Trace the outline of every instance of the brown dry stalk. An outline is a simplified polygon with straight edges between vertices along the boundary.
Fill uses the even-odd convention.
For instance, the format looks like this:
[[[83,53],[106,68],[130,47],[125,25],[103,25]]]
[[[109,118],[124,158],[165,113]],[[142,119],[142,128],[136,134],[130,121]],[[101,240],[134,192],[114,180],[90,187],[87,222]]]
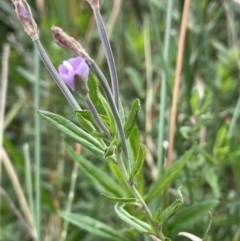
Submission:
[[[151,48],[150,29],[149,31],[150,26],[149,17],[145,16],[144,19],[144,43],[145,55],[146,75],[146,79],[147,83],[146,90],[146,107],[145,105],[146,112],[145,127],[145,131],[147,134],[145,142],[146,142],[146,159],[147,163],[151,170],[151,174],[154,181],[157,177],[157,169],[155,164],[154,161],[153,155],[151,150],[151,146],[153,142],[152,139],[149,134],[151,132],[152,128],[153,121],[152,117],[153,95],[153,85],[152,76],[153,70],[152,63]]]
[[[168,156],[166,166],[167,168],[171,167],[172,163],[172,158],[174,143],[175,132],[175,128],[177,112],[177,107],[181,77],[182,68],[184,52],[185,45],[185,41],[187,29],[187,22],[189,10],[190,8],[191,0],[185,0],[184,8],[183,12],[179,41],[178,47],[179,46],[177,59],[176,70],[174,86],[173,93],[173,97],[171,111],[170,126],[169,139],[169,143]]]

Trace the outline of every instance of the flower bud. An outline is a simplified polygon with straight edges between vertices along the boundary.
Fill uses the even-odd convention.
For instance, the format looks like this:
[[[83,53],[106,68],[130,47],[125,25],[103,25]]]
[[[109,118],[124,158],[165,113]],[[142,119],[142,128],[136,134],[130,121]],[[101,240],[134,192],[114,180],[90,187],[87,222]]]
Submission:
[[[76,41],[73,37],[71,37],[64,32],[60,27],[52,26],[52,28],[51,28],[54,40],[59,46],[68,50],[75,54],[75,55],[80,56],[85,59],[86,59],[87,62],[93,62],[93,60],[89,57],[88,53],[84,50],[80,43]]]
[[[84,99],[87,95],[89,90],[88,91],[87,80],[82,77],[83,76],[75,75],[74,79],[76,93],[77,91]]]
[[[29,6],[25,0],[12,0],[13,5],[18,18],[22,24],[26,33],[30,36],[33,41],[37,39],[38,39],[38,30],[37,25],[34,20],[32,14],[31,10]]]

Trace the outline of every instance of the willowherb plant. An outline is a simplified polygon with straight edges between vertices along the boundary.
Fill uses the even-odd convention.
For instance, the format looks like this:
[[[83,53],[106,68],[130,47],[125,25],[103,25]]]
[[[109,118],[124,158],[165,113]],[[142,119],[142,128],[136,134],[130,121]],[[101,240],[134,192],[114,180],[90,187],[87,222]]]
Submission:
[[[52,27],[52,31],[55,42],[61,47],[70,51],[76,56],[65,61],[58,67],[58,71],[54,68],[39,39],[37,26],[32,16],[30,8],[25,0],[12,0],[16,13],[26,32],[32,39],[40,55],[43,62],[57,84],[72,107],[79,121],[79,126],[59,115],[45,111],[37,111],[41,116],[65,134],[91,151],[97,156],[107,161],[117,164],[113,167],[119,170],[128,188],[128,193],[117,183],[105,174],[99,171],[100,178],[109,191],[109,194],[102,194],[106,199],[116,203],[115,210],[117,215],[132,228],[142,233],[148,234],[154,240],[171,240],[163,234],[162,227],[163,223],[183,204],[183,199],[180,188],[177,191],[179,198],[164,210],[158,209],[152,214],[147,204],[151,202],[174,178],[182,169],[192,155],[192,150],[187,152],[155,183],[154,183],[146,194],[140,194],[138,189],[137,178],[141,170],[145,156],[145,149],[144,145],[140,143],[140,137],[136,124],[137,115],[140,109],[140,102],[137,98],[132,104],[129,114],[125,118],[119,94],[118,80],[115,63],[110,45],[103,22],[101,17],[99,0],[86,0],[92,7],[101,40],[104,48],[110,74],[111,82],[111,86],[109,86],[107,79],[95,62],[81,45],[76,40],[69,36],[60,27]],[[103,230],[97,234],[112,240],[131,240],[127,235],[123,235],[118,232],[95,221],[95,223]],[[76,91],[83,98],[89,110],[82,110],[70,91],[65,84],[69,86],[72,91]],[[91,164],[74,152],[71,147],[67,146],[67,150],[73,158],[84,166]],[[125,208],[126,205],[136,206],[139,212],[130,213]],[[60,213],[62,217],[71,222],[73,217],[68,213]],[[201,239],[191,234],[185,233],[179,233],[196,241]],[[98,81],[102,87],[104,93],[101,93],[98,87]],[[143,216],[137,214],[141,211],[145,216],[144,220],[138,218]],[[129,191],[132,196],[128,196]]]

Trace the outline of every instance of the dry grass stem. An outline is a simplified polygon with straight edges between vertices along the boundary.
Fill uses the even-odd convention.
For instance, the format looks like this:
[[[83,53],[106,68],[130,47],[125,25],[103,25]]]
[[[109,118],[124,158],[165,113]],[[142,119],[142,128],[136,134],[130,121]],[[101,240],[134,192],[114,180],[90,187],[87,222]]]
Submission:
[[[0,186],[0,195],[5,199],[12,211],[20,221],[22,224],[26,229],[34,240],[38,240],[36,238],[36,233],[31,228],[25,220],[14,204],[11,199],[7,194],[5,190]]]
[[[173,153],[174,144],[175,130],[177,111],[177,108],[179,93],[181,79],[181,75],[183,62],[185,43],[185,41],[187,29],[187,23],[191,0],[186,0],[184,6],[183,14],[182,18],[179,42],[178,47],[179,45],[178,51],[176,69],[174,85],[173,93],[173,97],[171,111],[170,123],[169,142],[168,156],[167,160],[166,167],[171,167],[172,163]]]
[[[29,207],[24,194],[23,190],[13,166],[6,152],[2,147],[2,162],[10,178],[15,191],[19,201],[21,207],[25,217],[30,227],[35,230],[35,227],[33,222],[33,218]]]

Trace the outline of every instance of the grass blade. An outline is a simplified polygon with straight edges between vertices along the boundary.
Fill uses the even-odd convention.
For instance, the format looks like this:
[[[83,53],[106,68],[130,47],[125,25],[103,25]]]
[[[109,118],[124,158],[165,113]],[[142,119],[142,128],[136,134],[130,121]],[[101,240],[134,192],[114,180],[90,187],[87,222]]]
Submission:
[[[144,199],[146,203],[148,203],[152,201],[156,196],[160,194],[160,192],[166,188],[170,183],[178,174],[184,167],[189,160],[192,155],[193,151],[194,150],[188,150],[184,155],[180,157],[180,159],[175,162],[171,167],[152,185],[149,191],[146,195]]]

